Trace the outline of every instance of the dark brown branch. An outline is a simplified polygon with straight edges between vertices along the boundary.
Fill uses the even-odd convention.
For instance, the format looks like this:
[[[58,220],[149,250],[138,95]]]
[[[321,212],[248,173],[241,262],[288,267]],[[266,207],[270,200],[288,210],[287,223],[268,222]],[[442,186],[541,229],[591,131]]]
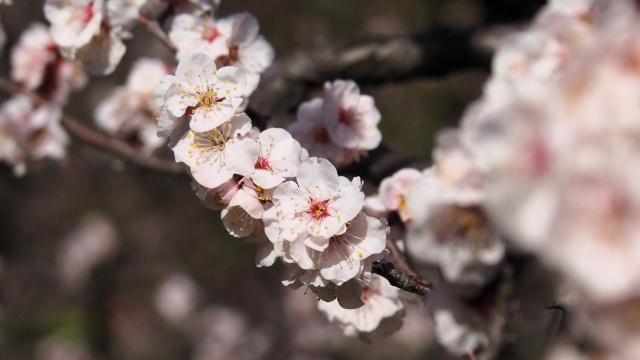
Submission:
[[[65,127],[73,136],[94,147],[117,155],[138,165],[158,171],[174,174],[184,174],[185,170],[181,165],[172,161],[150,155],[145,155],[132,148],[124,142],[96,131],[86,126],[80,122],[68,116],[63,116],[62,123]]]
[[[414,276],[400,271],[396,269],[393,263],[385,260],[381,260],[373,263],[373,267],[372,269],[373,273],[380,275],[389,281],[391,285],[398,288],[421,296],[426,296],[430,290],[430,284],[426,284],[418,279]]]
[[[303,100],[310,88],[318,86],[329,80],[340,79],[351,79],[361,85],[393,82],[422,77],[440,77],[468,68],[488,68],[490,54],[473,43],[474,35],[468,31],[445,29],[438,29],[422,34],[410,36],[395,36],[371,38],[342,43],[316,44],[293,52],[276,60],[272,68],[263,77],[262,83],[252,98],[251,107],[263,116],[270,116],[292,110]]]

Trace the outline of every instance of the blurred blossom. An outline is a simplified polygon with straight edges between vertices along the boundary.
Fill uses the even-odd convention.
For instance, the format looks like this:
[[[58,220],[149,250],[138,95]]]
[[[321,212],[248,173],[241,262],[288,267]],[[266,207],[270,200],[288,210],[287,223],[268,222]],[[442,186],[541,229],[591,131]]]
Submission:
[[[88,347],[84,345],[60,340],[54,338],[50,338],[39,342],[36,347],[35,352],[35,360],[97,360],[97,358],[92,355]]]
[[[75,1],[57,0],[46,0],[44,8],[45,16],[51,24],[51,33],[62,54],[69,59],[82,61],[89,72],[100,75],[105,75],[113,72],[123,56],[126,50],[123,40],[133,36],[130,32],[138,20],[138,11],[134,6],[125,0],[79,0]]]
[[[424,171],[423,178],[412,187],[408,203],[413,219],[408,225],[407,242],[408,253],[416,260],[430,264],[439,265],[443,276],[447,281],[464,285],[482,286],[491,279],[504,255],[505,246],[484,208],[485,194],[482,188],[482,179],[468,150],[459,142],[457,133],[445,132],[439,136],[438,146],[435,152],[435,165]]]
[[[126,86],[116,88],[108,98],[104,99],[97,107],[94,115],[97,125],[112,135],[124,140],[134,147],[140,147],[144,153],[150,153],[165,143],[165,140],[157,136],[158,127],[154,118],[159,109],[154,100],[154,88],[164,75],[169,74],[169,67],[159,60],[146,58],[140,58],[134,65],[128,77]]]
[[[201,291],[196,283],[190,277],[185,274],[176,273],[171,275],[164,280],[157,289],[155,295],[155,306],[158,312],[167,320],[172,323],[177,324],[183,323],[187,320],[194,314],[199,302],[201,295]]]
[[[387,211],[397,211],[402,221],[405,222],[411,219],[411,213],[408,204],[408,196],[414,184],[423,179],[423,176],[421,172],[415,169],[401,169],[391,176],[382,180],[379,189],[379,197],[382,204],[383,204]]]
[[[335,300],[331,302],[326,302],[322,301],[318,302],[318,308],[327,316],[329,320],[338,324],[342,329],[345,335],[350,336],[360,336],[366,338],[368,334],[375,332],[389,334],[398,330],[402,325],[404,314],[404,305],[399,297],[399,289],[390,285],[386,279],[378,275],[373,274],[369,286],[363,289],[361,298],[365,305],[356,309],[345,309]]]
[[[220,306],[211,306],[198,315],[199,321],[194,360],[221,360],[226,359],[251,360],[264,359],[271,347],[273,340],[271,336],[266,330],[251,326],[246,318],[239,312],[232,309]]]
[[[118,238],[116,230],[111,222],[99,214],[92,214],[84,217],[73,231],[61,243],[57,257],[57,267],[58,273],[64,286],[73,291],[79,290],[85,285],[89,278],[91,272],[94,267],[114,254],[118,246]]]
[[[31,97],[24,95],[18,95],[3,103],[0,108],[0,159],[13,166],[15,176],[21,176],[26,173],[28,165],[46,158],[60,160],[66,157],[66,148],[68,141],[68,135],[60,124],[61,112],[60,108],[51,104],[36,105]]]
[[[579,308],[586,318],[586,322],[590,337],[593,342],[601,346],[603,351],[609,354],[611,358],[630,359],[636,359],[640,353],[640,298],[636,297],[627,300],[608,305],[604,305],[585,303]]]
[[[427,308],[433,319],[434,324],[435,336],[438,342],[450,352],[461,356],[475,353],[487,347],[490,341],[490,318],[491,311],[483,311],[479,309],[474,309],[469,302],[464,299],[458,297],[446,287],[441,286],[431,291],[427,303]]]
[[[13,80],[23,86],[26,90],[35,92],[50,101],[60,104],[65,104],[71,92],[83,88],[87,82],[87,77],[81,63],[68,60],[60,56],[57,46],[45,25],[35,23],[31,25],[21,36],[16,46],[12,49],[11,58],[12,70],[11,75]]]
[[[501,100],[500,110],[484,111],[494,99],[486,96],[469,114],[462,126],[463,136],[487,176],[487,202],[491,215],[505,233],[520,247],[534,252],[591,297],[600,301],[613,301],[640,294],[640,229],[636,220],[640,215],[640,193],[637,183],[640,167],[638,155],[640,132],[640,84],[635,80],[640,74],[640,42],[632,35],[638,31],[638,15],[631,2],[619,1],[592,8],[588,19],[578,18],[570,21],[590,21],[587,25],[593,28],[593,18],[598,19],[596,31],[590,34],[592,46],[564,58],[561,77],[540,84],[543,88],[534,107],[521,93],[515,92]],[[542,20],[535,26],[543,28],[549,24]]]

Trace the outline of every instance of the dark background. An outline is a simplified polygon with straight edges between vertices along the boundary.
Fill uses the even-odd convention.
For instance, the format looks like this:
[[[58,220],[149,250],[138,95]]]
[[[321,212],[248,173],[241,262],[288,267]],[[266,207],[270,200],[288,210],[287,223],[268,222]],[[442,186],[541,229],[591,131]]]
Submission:
[[[314,311],[313,295],[284,288],[279,281],[283,268],[258,269],[254,265],[255,246],[228,236],[217,213],[201,206],[191,190],[189,177],[164,174],[135,167],[112,156],[73,141],[67,160],[60,163],[46,163],[29,169],[28,175],[16,179],[8,166],[0,165],[0,359],[70,359],[70,355],[55,358],[43,343],[81,349],[83,359],[192,359],[205,331],[199,325],[201,311],[214,307],[231,309],[244,319],[246,340],[256,333],[266,345],[253,352],[250,344],[225,359],[356,359],[424,359],[427,353],[437,358],[446,358],[433,343],[429,323],[417,305],[409,312],[407,329],[393,337],[376,340],[373,344],[343,337],[340,330]],[[513,1],[323,0],[223,0],[217,17],[248,10],[258,18],[264,36],[271,42],[279,56],[302,46],[374,35],[412,34],[437,26],[472,28],[495,22],[526,19],[540,2]],[[436,130],[456,124],[468,103],[479,96],[487,71],[481,69],[459,73],[442,79],[422,79],[362,88],[363,93],[373,95],[382,114],[381,128],[385,143],[390,147],[428,160]],[[93,268],[84,287],[71,290],[63,285],[57,268],[61,245],[88,214],[96,214],[112,224],[118,236],[115,252]],[[171,54],[140,25],[128,45],[127,54],[115,73],[103,78],[93,78],[85,91],[75,95],[65,110],[93,127],[92,110],[111,88],[123,83],[133,61],[142,56],[159,57],[175,64]],[[162,318],[154,307],[153,297],[161,282],[175,272],[188,275],[202,291],[192,325],[176,326]],[[0,66],[0,76],[8,77],[9,48],[32,22],[44,22],[41,0],[14,0],[14,6],[0,6],[0,14],[9,39]],[[168,150],[163,148],[159,156],[172,157]]]

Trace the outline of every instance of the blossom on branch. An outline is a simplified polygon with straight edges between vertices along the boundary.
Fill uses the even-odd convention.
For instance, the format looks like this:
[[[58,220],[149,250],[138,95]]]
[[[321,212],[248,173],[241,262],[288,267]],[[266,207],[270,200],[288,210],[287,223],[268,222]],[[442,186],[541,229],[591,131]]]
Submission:
[[[192,175],[199,184],[208,188],[215,188],[227,182],[236,174],[245,176],[253,172],[255,162],[258,158],[259,148],[254,139],[248,136],[252,128],[250,119],[244,113],[234,116],[231,120],[211,130],[203,132],[194,132],[190,130],[186,132],[173,148],[176,161],[184,163],[189,166]]]
[[[359,87],[352,81],[337,80],[332,83],[327,82],[324,87],[325,91],[323,107],[324,117],[329,135],[335,143],[349,149],[371,150],[377,147],[380,143],[382,136],[377,126],[380,120],[381,116],[374,103],[374,99],[370,96],[360,94]]]
[[[390,285],[388,281],[380,276],[374,274],[368,287],[363,290],[361,296],[364,305],[356,309],[345,309],[335,300],[330,302],[318,301],[318,309],[326,315],[330,321],[338,323],[346,336],[363,336],[365,337],[373,332],[381,332],[388,333],[397,330],[402,324],[402,320],[404,316],[404,305],[400,299],[398,289]]]
[[[205,54],[197,53],[179,62],[175,76],[167,75],[162,80],[162,91],[166,86],[166,92],[164,96],[164,104],[173,117],[181,117],[186,114],[191,117],[189,125],[193,132],[204,132],[212,130],[228,121],[235,113],[242,102],[242,95],[246,86],[246,74],[237,67],[223,67],[218,69],[213,59]],[[164,94],[156,92],[156,96],[160,97]]]
[[[301,142],[302,146],[308,149],[311,156],[324,157],[331,161],[335,166],[342,167],[356,161],[369,150],[373,149],[379,146],[381,139],[381,134],[377,126],[380,120],[380,114],[374,104],[373,97],[366,95],[360,95],[358,86],[352,81],[337,80],[333,83],[329,82],[325,83],[323,99],[315,99],[302,103],[298,109],[296,121],[291,124],[288,129],[297,140]]]

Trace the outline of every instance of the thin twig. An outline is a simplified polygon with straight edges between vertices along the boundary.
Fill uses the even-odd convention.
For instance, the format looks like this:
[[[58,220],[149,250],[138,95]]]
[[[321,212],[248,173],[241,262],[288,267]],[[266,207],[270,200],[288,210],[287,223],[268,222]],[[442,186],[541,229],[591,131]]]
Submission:
[[[177,52],[177,47],[158,23],[158,22],[147,17],[141,14],[139,17],[139,22],[145,26],[147,30],[160,40],[167,48],[173,52]]]
[[[407,260],[405,253],[400,250],[394,240],[388,240],[387,243],[387,248],[390,253],[390,257],[392,258],[393,262],[398,269],[406,273],[419,279],[421,277],[417,273],[415,269],[411,266]]]
[[[393,263],[385,260],[381,260],[373,263],[372,272],[381,276],[388,280],[391,285],[403,290],[425,297],[430,290],[431,285],[423,282],[414,276],[400,271],[396,269]]]
[[[143,167],[171,174],[184,174],[186,170],[180,165],[172,161],[149,155],[145,155],[134,149],[124,142],[96,131],[69,116],[63,116],[62,123],[69,132],[77,138],[87,144],[112,153]]]

